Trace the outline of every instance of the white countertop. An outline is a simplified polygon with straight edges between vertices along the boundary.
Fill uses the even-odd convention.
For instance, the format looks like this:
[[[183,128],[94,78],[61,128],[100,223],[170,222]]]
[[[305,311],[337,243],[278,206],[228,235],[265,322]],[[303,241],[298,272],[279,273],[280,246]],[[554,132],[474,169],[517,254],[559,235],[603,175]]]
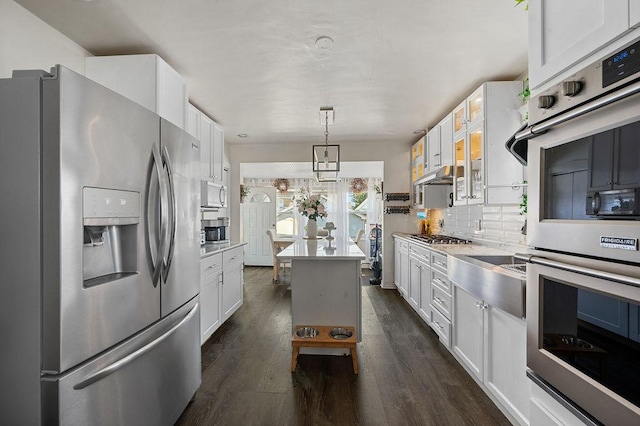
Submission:
[[[276,258],[283,259],[327,260],[362,260],[366,258],[364,254],[356,244],[349,238],[336,237],[333,241],[322,238],[313,240],[301,238],[278,254]]]
[[[398,233],[394,233],[394,237],[401,238],[410,243],[443,253],[449,255],[502,255],[518,253],[526,253],[528,249],[526,246],[489,241],[485,241],[481,242],[475,241],[471,244],[428,244],[422,241],[410,237],[410,234]]]
[[[242,246],[247,244],[246,242],[230,241],[223,242],[213,242],[205,244],[200,246],[200,251],[201,259],[211,256],[215,254],[230,250],[237,247]]]

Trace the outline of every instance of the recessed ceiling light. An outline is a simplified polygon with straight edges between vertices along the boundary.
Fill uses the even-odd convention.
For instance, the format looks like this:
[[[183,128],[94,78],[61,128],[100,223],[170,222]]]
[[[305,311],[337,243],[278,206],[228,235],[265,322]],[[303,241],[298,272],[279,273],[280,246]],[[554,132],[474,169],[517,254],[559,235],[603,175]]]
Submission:
[[[316,39],[315,44],[318,49],[329,49],[333,46],[334,42],[334,41],[331,37],[325,36],[321,36]]]
[[[245,133],[241,133],[237,135],[238,137],[242,138],[246,138],[249,136]]]

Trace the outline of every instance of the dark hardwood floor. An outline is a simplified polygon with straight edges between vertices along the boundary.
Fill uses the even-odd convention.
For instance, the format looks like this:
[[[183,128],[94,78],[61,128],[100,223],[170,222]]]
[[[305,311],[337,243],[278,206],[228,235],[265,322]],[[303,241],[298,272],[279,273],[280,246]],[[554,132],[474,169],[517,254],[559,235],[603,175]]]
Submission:
[[[300,355],[296,372],[290,373],[291,351],[290,292],[285,284],[274,285],[271,281],[272,268],[247,266],[244,271],[244,305],[202,346],[202,385],[178,421],[179,425],[506,425],[510,423],[438,340],[436,336],[400,296],[398,292],[369,285],[364,279],[363,292],[363,340],[358,346],[360,375],[353,375],[350,357]]]

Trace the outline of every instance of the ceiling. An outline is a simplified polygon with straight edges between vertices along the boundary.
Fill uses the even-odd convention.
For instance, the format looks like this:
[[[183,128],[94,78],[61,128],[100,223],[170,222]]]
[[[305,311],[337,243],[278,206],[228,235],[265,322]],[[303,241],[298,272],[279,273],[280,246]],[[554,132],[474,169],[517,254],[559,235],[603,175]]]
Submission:
[[[527,73],[527,11],[512,0],[326,0],[322,1],[302,0],[179,0],[15,0],[94,55],[157,53],[186,78],[191,102],[224,127],[226,143],[324,143],[324,127],[319,120],[320,107],[334,107],[335,123],[329,127],[329,143],[347,143],[351,141],[393,141],[409,144],[418,138],[416,131],[433,126],[484,80],[512,80]]]

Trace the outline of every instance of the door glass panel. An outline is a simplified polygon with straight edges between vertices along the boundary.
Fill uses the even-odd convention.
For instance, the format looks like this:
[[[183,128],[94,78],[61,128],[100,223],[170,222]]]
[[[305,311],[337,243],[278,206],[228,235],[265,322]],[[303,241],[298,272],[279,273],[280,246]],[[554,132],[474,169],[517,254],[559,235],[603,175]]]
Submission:
[[[457,140],[454,144],[455,148],[455,167],[454,171],[455,185],[455,192],[456,200],[459,201],[464,200],[466,195],[465,178],[465,163],[466,159],[465,146],[465,140],[463,136],[462,138]]]
[[[474,122],[479,119],[483,118],[483,102],[482,91],[480,90],[472,95],[468,100],[469,118],[469,122]]]
[[[464,104],[454,111],[454,133],[456,133],[461,130],[462,130],[465,122],[466,109],[464,105]]]
[[[271,201],[270,196],[262,192],[257,192],[259,193],[254,194],[249,201],[251,203],[270,203]]]
[[[470,157],[470,162],[471,168],[470,173],[471,183],[470,194],[474,199],[482,193],[482,183],[483,179],[482,174],[483,146],[483,138],[482,127],[469,133]]]

